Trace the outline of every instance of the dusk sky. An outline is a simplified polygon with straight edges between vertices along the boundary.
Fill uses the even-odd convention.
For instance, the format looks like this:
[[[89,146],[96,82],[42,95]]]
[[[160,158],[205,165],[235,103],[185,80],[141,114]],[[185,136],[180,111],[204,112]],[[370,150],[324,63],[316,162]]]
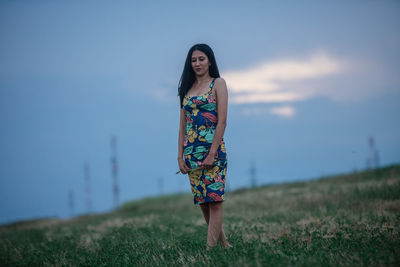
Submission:
[[[253,161],[256,169],[257,184],[279,183],[313,178],[365,169],[369,152],[368,137],[373,135],[381,166],[400,163],[400,1],[359,1],[25,1],[0,1],[0,223],[50,216],[67,218],[71,215],[68,203],[69,190],[74,192],[74,216],[86,213],[85,198],[84,163],[89,162],[91,188],[92,212],[107,212],[113,208],[110,141],[113,134],[117,137],[118,176],[120,191],[120,203],[159,194],[162,180],[162,193],[191,192],[188,175],[176,175],[177,165],[179,113],[178,84],[188,50],[196,43],[206,43],[213,49],[221,75],[227,83],[229,94],[227,126],[224,137],[228,156],[227,187],[231,190],[250,186],[249,169]]]

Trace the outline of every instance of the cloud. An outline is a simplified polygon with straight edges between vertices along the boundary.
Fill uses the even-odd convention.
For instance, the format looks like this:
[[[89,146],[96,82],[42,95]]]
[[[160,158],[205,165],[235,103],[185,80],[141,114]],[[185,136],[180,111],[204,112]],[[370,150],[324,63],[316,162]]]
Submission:
[[[154,89],[151,93],[152,97],[159,101],[163,103],[176,104],[180,103],[179,102],[179,98],[177,96],[173,96],[170,89],[170,91],[169,91],[163,87],[161,87]]]
[[[306,60],[285,60],[261,63],[257,66],[243,70],[227,71],[222,75],[227,82],[230,93],[230,102],[235,104],[256,103],[283,103],[301,101],[319,95],[324,95],[324,88],[323,83],[315,84],[316,80],[344,72],[348,65],[343,61],[336,59],[324,52],[317,52]],[[286,112],[291,115],[289,108],[274,112]]]
[[[295,112],[293,107],[289,106],[282,106],[278,107],[275,107],[270,109],[270,113],[289,118],[292,117],[293,117]]]
[[[286,105],[282,105],[284,106],[278,106],[270,108],[268,107],[259,107],[261,106],[255,107],[247,107],[242,109],[243,114],[249,116],[258,115],[256,116],[263,115],[271,115],[269,114],[280,116],[286,118],[292,118],[295,114],[295,110],[292,106]]]

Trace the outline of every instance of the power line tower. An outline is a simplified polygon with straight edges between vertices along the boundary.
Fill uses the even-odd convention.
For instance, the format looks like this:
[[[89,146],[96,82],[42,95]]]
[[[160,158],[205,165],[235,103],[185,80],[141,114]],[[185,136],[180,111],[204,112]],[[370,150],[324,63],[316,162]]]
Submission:
[[[366,161],[367,165],[367,169],[380,167],[379,166],[379,153],[375,146],[375,141],[374,137],[370,136],[368,139],[369,153]]]
[[[163,193],[163,181],[162,177],[159,177],[158,180],[158,185],[159,195],[161,196]]]
[[[112,192],[113,190],[114,207],[118,207],[119,203],[119,194],[118,177],[117,179],[118,172],[117,153],[117,139],[115,135],[112,135],[111,140],[111,152],[112,150],[111,159],[111,168],[113,184]]]
[[[74,215],[74,191],[71,189],[70,188],[68,195],[68,201],[70,213],[70,217],[73,217]]]
[[[257,186],[256,173],[256,169],[254,161],[252,161],[251,164],[249,172],[250,174],[250,181],[251,187],[255,187]]]
[[[226,191],[227,192],[231,192],[230,183],[230,179],[226,179],[226,177],[225,177]]]
[[[92,211],[91,191],[90,180],[90,170],[89,163],[86,161],[84,165],[84,177],[85,183],[86,201],[86,207],[87,213],[91,213]]]

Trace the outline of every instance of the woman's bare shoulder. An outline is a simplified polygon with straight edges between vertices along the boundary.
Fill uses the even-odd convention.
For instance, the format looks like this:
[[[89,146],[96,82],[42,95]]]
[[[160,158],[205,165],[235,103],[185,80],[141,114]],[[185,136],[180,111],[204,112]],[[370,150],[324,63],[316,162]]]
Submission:
[[[221,77],[217,77],[219,78],[216,78],[214,83],[215,83],[216,88],[224,88],[228,87],[226,85],[226,81]]]
[[[216,94],[217,100],[218,98],[218,96],[223,96],[221,97],[227,96],[228,92],[227,87],[225,80],[221,77],[215,79],[215,89],[214,89]]]
[[[215,79],[215,84],[222,84],[220,83],[225,84],[226,84],[225,79],[221,77],[219,77]]]

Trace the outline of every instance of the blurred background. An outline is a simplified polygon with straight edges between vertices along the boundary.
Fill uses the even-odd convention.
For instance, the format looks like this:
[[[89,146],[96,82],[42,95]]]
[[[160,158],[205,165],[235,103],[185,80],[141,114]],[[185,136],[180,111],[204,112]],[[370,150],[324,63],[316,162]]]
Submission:
[[[191,191],[187,175],[176,175],[179,110],[177,87],[188,50],[195,43],[206,43],[213,48],[221,75],[226,80],[229,91],[228,122],[224,137],[228,154],[227,191],[247,187],[315,178],[396,163],[400,162],[400,33],[400,1],[392,1],[200,1],[0,1],[0,223],[49,216],[65,218],[86,213],[106,212],[127,201],[153,196]]]

